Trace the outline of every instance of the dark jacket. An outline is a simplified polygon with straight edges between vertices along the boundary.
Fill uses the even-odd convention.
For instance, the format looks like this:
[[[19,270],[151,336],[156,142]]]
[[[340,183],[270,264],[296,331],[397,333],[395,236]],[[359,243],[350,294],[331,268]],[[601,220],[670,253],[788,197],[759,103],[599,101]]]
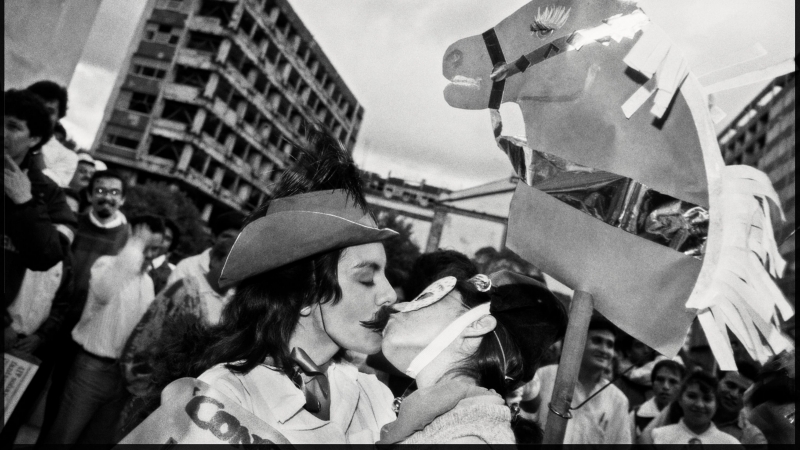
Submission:
[[[76,218],[67,204],[64,192],[56,184],[37,169],[29,168],[27,175],[31,183],[32,200],[18,205],[5,195],[4,202],[4,294],[6,308],[12,303],[17,295],[26,270],[45,271],[51,268],[64,259],[69,252],[69,246],[64,244],[65,235],[56,228],[59,227],[74,235],[77,223]],[[4,320],[6,325],[10,324],[7,311]]]

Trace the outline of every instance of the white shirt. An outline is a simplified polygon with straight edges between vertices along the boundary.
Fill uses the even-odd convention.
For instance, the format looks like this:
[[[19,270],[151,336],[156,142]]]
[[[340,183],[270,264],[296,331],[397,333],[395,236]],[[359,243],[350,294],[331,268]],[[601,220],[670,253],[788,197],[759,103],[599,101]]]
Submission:
[[[153,269],[158,268],[165,264],[171,269],[169,270],[175,270],[176,266],[173,264],[168,262],[167,260],[167,256],[166,254],[162,254],[152,260],[151,266]]]
[[[43,173],[53,180],[59,187],[64,188],[68,187],[73,177],[78,165],[79,157],[75,152],[65,147],[54,136],[41,149],[45,167]]]
[[[629,404],[624,394],[616,386],[610,385],[579,409],[571,411],[573,418],[567,422],[564,444],[632,444],[630,419],[628,414]],[[539,368],[537,372],[541,381],[541,400],[538,412],[538,417],[541,427],[545,427],[556,376],[557,364]],[[572,404],[573,408],[585,401],[588,397],[607,384],[608,380],[601,379],[597,384],[589,387],[583,386],[580,382],[576,383]]]
[[[167,285],[170,285],[179,280],[190,276],[199,279],[204,279],[209,270],[211,247],[199,254],[189,257],[188,257],[178,262],[175,268],[171,273],[168,279]]]
[[[649,418],[653,419],[658,416],[661,412],[658,408],[655,401],[655,396],[642,404],[638,409],[631,411],[630,416],[632,435],[637,439],[644,429],[636,429],[635,417]]]
[[[221,317],[221,311],[234,295],[235,290],[232,288],[227,290],[226,295],[220,295],[211,287],[206,277],[209,271],[210,257],[211,247],[200,254],[182,259],[173,269],[168,279],[167,286],[168,286],[181,279],[192,277],[197,281],[200,297],[205,307],[207,314],[207,318],[210,324],[217,324]]]
[[[72,331],[72,338],[87,351],[98,356],[116,359],[120,357],[127,339],[154,299],[155,295],[152,279],[141,269],[143,262],[143,254],[141,248],[128,244],[115,256],[103,256],[97,259],[91,269],[87,302],[79,322]]]
[[[678,423],[654,429],[652,433],[654,444],[677,444],[684,445],[692,443],[713,444],[729,444],[740,445],[740,442],[732,436],[721,431],[712,423],[706,431],[698,435],[691,431],[684,423],[682,418]]]
[[[229,302],[233,295],[235,290],[231,288],[226,291],[225,295],[221,295],[214,290],[208,281],[205,273],[202,277],[196,277],[198,286],[200,299],[203,303],[206,314],[206,318],[210,324],[214,325],[218,324],[221,318],[221,314],[224,307]]]
[[[327,370],[331,393],[330,420],[326,421],[318,418],[304,410],[305,396],[286,375],[264,365],[258,366],[246,374],[234,374],[220,364],[203,373],[198,379],[207,383],[283,434],[293,444],[373,444],[379,439],[381,426],[397,419],[391,409],[393,398],[390,390],[373,375],[359,373],[355,367],[346,363],[332,363]]]

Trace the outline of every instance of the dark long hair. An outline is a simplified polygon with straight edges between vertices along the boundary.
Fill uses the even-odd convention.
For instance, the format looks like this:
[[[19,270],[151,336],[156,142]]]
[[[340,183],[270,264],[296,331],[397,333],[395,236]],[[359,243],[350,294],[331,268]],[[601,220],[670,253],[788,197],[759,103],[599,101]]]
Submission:
[[[311,256],[244,280],[237,285],[235,295],[225,307],[219,325],[206,330],[199,323],[185,323],[179,326],[183,331],[178,339],[163,343],[154,367],[155,395],[174,379],[188,376],[195,377],[217,364],[224,364],[232,372],[247,373],[269,357],[277,367],[289,369],[292,365],[287,344],[299,320],[301,308],[319,303],[338,302],[342,294],[338,283],[337,270],[342,248]],[[294,143],[298,163],[289,171],[284,172],[274,192],[274,199],[308,192],[331,189],[343,189],[352,201],[366,211],[361,179],[352,158],[339,142],[320,127],[311,124],[303,144]],[[247,224],[265,215],[271,204],[267,202],[255,210],[247,220]]]
[[[202,355],[191,368],[191,372],[198,374],[217,364],[226,363],[226,368],[234,372],[247,373],[270,356],[277,367],[288,368],[292,366],[289,354],[288,342],[300,317],[300,309],[317,303],[338,302],[342,296],[337,277],[337,267],[341,251],[335,250],[319,256],[308,258],[244,280],[237,288],[234,297],[224,309],[220,324],[210,330],[212,341]]]
[[[525,368],[524,358],[520,348],[516,341],[499,320],[494,331],[483,336],[475,352],[462,359],[458,367],[450,370],[449,374],[465,376],[475,380],[477,385],[494,391],[504,398],[529,381],[524,378]],[[512,429],[518,444],[541,443],[543,435],[541,428],[536,423],[521,417],[514,417],[512,424]],[[472,283],[464,281],[458,281],[455,288],[461,295],[464,305],[470,309],[491,300],[491,294],[479,291]]]

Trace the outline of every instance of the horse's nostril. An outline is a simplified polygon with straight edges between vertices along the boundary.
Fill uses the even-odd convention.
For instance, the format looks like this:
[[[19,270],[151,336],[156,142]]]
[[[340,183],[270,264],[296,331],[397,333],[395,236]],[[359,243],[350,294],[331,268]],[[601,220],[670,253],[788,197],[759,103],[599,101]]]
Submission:
[[[446,56],[446,60],[449,65],[453,68],[458,68],[461,64],[463,56],[461,50],[453,50]]]

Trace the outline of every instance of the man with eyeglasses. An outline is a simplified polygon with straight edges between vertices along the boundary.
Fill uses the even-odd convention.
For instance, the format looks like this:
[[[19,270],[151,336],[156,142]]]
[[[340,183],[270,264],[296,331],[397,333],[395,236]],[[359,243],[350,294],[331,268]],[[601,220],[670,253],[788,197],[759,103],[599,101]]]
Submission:
[[[128,230],[127,219],[119,209],[125,202],[125,179],[118,173],[108,170],[95,172],[88,185],[88,197],[91,205],[88,213],[78,214],[77,232],[72,246],[73,262],[73,291],[69,309],[61,329],[61,348],[58,354],[57,369],[63,370],[65,375],[72,363],[78,349],[69,334],[78,322],[83,312],[88,295],[91,269],[95,262],[102,256],[112,256],[118,254],[128,240]],[[66,376],[54,377],[48,397],[42,429],[42,436],[54,421],[66,378]]]
[[[101,256],[116,255],[127,241],[128,236],[127,219],[119,209],[125,203],[125,179],[118,173],[111,171],[97,171],[92,177],[88,187],[89,199],[91,207],[87,214],[78,214],[78,227],[76,237],[72,247],[74,258],[75,282],[75,294],[71,309],[70,318],[76,322],[82,312],[89,286],[90,270],[95,261]]]

